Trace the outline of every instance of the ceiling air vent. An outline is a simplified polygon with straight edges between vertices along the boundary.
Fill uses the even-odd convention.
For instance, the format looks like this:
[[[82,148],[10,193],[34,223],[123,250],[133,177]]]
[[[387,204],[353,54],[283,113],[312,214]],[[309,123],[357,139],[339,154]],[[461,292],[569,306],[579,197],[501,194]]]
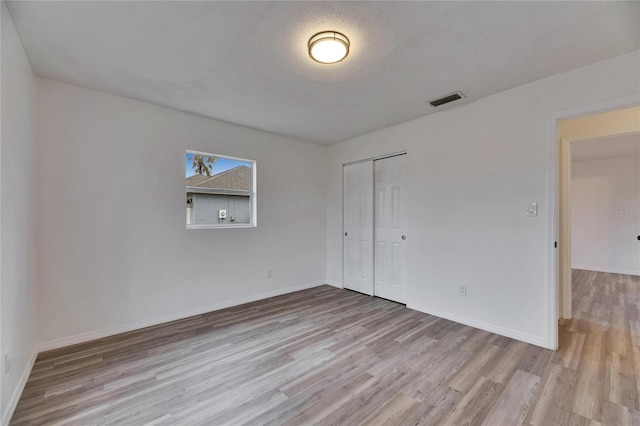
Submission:
[[[464,98],[464,95],[460,92],[458,91],[441,98],[429,101],[429,104],[433,107],[438,107],[451,102]]]

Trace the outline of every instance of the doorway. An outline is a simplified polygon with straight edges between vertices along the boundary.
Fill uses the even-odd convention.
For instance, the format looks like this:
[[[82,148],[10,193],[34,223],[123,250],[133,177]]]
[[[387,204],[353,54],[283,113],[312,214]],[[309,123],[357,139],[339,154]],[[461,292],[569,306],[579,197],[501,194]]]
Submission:
[[[624,246],[627,257],[633,260],[633,253],[640,253],[640,243],[637,239],[640,232],[640,217],[630,217],[625,220],[629,226],[622,224],[627,209],[630,216],[637,214],[633,205],[635,196],[628,200],[629,209],[613,206],[614,195],[621,192],[620,184],[633,193],[633,179],[622,182],[615,188],[610,188],[610,178],[601,176],[605,169],[614,170],[620,166],[611,167],[610,163],[616,160],[590,161],[599,158],[629,157],[634,155],[640,130],[640,107],[634,106],[558,120],[558,152],[559,156],[558,203],[558,318],[569,319],[573,317],[572,269],[614,270],[621,259],[620,253],[607,261],[608,254],[603,254],[611,239],[620,240],[612,251]],[[623,211],[623,220],[617,220],[617,210]],[[612,229],[624,225],[624,232]],[[574,224],[581,231],[579,235],[574,232]],[[594,176],[594,167],[601,168]],[[589,175],[593,175],[590,182],[585,182]],[[601,236],[593,236],[594,232],[601,232]],[[593,264],[583,266],[580,262]]]
[[[343,217],[344,229],[343,252],[344,259],[343,278],[344,286],[348,289],[402,303],[407,302],[407,207],[405,174],[406,176],[406,153],[346,164],[343,169]]]

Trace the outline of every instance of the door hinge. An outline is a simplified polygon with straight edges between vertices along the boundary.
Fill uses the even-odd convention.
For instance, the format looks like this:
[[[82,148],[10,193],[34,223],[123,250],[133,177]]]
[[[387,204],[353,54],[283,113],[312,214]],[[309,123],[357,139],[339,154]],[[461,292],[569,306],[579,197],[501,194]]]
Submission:
[[[556,240],[554,243],[554,248],[557,248],[558,246],[558,244]]]

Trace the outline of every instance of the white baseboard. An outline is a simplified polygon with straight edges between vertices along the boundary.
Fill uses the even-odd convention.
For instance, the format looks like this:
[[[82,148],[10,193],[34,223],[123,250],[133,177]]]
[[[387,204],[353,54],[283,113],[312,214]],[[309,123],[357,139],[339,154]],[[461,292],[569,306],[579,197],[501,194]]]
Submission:
[[[545,348],[554,349],[550,343],[545,339],[540,339],[539,337],[508,328],[496,325],[488,322],[480,321],[464,316],[428,307],[417,305],[409,302],[406,307],[411,309],[449,320],[476,328],[507,337]]]
[[[172,314],[165,315],[131,323],[121,325],[104,329],[51,340],[39,343],[37,347],[38,352],[44,352],[90,341],[127,332],[186,318],[193,316],[252,302],[324,285],[327,283],[323,280],[303,284],[270,291],[217,304],[200,307]]]
[[[20,378],[4,412],[2,415],[2,425],[4,426],[8,425],[15,410],[36,360],[38,353],[36,349],[31,356],[24,371]]]
[[[327,280],[326,284],[327,284],[334,287],[341,289],[345,288],[344,287],[342,282],[335,281],[329,280]]]
[[[640,276],[640,270],[629,270],[613,268],[603,267],[599,267],[580,265],[572,265],[572,269],[576,269],[583,270],[598,272],[610,273],[626,275]]]

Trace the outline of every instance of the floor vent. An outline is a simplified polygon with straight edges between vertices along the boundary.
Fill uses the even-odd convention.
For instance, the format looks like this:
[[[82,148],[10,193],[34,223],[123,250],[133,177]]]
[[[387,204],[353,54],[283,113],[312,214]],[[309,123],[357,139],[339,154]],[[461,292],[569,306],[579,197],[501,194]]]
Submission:
[[[464,95],[460,92],[458,91],[441,98],[429,101],[429,104],[433,107],[438,107],[451,102],[464,98]]]

